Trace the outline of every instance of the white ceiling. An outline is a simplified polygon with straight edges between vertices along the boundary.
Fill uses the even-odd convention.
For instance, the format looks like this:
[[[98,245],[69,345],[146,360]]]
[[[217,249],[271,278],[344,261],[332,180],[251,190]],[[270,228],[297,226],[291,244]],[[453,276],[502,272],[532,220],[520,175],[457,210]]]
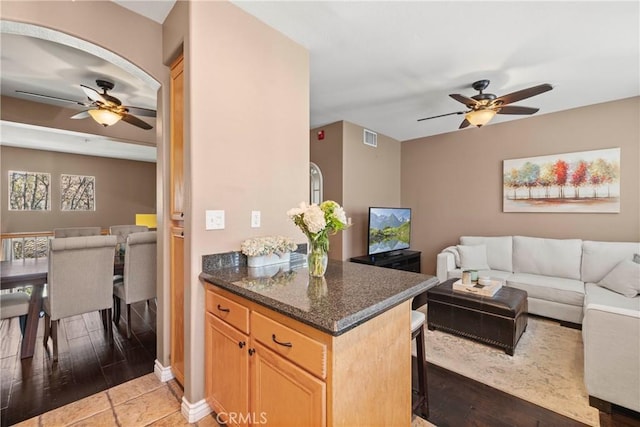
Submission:
[[[418,122],[419,118],[465,110],[464,106],[447,95],[453,93],[476,95],[470,84],[479,79],[492,80],[487,92],[501,95],[543,83],[553,84],[554,90],[514,104],[540,108],[538,115],[640,95],[640,1],[551,1],[547,2],[527,1],[232,1],[238,6],[307,48],[310,55],[310,123],[313,128],[341,120],[346,120],[399,140],[403,140],[456,131],[463,117],[456,115]],[[71,48],[48,45],[32,40],[13,40],[2,34],[2,95],[14,96],[16,88],[72,99],[82,99],[79,83],[95,87],[95,78],[105,75],[116,79],[116,87],[111,93],[128,105],[155,109],[155,92],[125,71],[98,57],[75,52]],[[126,0],[117,3],[158,22],[163,22],[173,5],[174,0],[136,1]],[[520,119],[527,116],[498,116],[491,123]]]
[[[469,96],[477,94],[471,87],[472,82],[487,78],[492,82],[485,92],[501,95],[543,83],[554,85],[553,91],[513,104],[540,108],[538,115],[640,95],[640,2],[584,1],[494,1],[233,1],[237,5],[306,47],[310,51],[311,107],[311,126],[316,127],[341,120],[347,120],[399,140],[404,140],[455,131],[462,120],[462,116],[451,116],[419,122],[419,118],[465,110],[464,106],[447,95],[454,92]],[[491,123],[517,119],[524,116],[498,116]]]

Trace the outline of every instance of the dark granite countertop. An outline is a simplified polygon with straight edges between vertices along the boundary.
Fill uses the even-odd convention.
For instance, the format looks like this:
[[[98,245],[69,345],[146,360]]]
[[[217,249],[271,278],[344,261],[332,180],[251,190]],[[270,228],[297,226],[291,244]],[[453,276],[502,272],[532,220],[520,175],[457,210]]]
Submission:
[[[200,275],[200,279],[330,334],[336,336],[421,293],[438,284],[437,277],[415,273],[354,263],[330,260],[325,277],[318,279],[309,277],[306,264],[292,255],[292,263],[255,268],[246,267],[245,263],[210,262],[207,258],[203,260],[203,271]]]

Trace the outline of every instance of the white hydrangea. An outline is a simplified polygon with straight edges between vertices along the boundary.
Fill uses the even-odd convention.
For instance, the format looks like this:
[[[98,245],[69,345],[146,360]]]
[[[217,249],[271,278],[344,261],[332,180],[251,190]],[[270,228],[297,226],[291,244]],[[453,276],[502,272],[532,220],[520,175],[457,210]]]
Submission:
[[[303,220],[309,232],[313,233],[317,233],[323,230],[326,226],[326,222],[324,213],[317,204],[313,204],[308,206],[303,215]]]

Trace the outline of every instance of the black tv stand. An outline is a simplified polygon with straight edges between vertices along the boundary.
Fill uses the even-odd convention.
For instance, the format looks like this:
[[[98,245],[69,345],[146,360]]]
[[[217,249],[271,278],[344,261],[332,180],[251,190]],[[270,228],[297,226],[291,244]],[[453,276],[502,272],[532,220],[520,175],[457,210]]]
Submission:
[[[410,271],[420,273],[421,271],[421,267],[420,263],[421,251],[402,250],[376,255],[368,255],[350,258],[351,262],[378,266],[388,268]]]

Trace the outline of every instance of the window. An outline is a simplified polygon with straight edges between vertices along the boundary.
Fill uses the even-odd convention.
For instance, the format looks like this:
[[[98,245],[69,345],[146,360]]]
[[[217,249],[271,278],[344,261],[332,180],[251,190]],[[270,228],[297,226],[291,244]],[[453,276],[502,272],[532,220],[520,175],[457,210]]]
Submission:
[[[18,171],[9,171],[9,210],[45,211],[51,209],[50,204],[51,195],[50,184],[50,174],[46,173]]]
[[[310,203],[320,204],[323,200],[323,180],[322,173],[320,169],[316,164],[311,162],[310,165]]]

